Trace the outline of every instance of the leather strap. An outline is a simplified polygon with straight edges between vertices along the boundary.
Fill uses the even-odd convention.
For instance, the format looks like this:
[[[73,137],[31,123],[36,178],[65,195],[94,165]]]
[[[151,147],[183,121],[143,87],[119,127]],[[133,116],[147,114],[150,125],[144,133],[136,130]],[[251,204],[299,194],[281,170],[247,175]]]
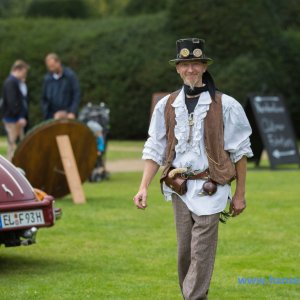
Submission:
[[[188,180],[206,179],[206,181],[209,177],[209,169],[206,169],[206,170],[202,172],[192,176],[187,177]]]

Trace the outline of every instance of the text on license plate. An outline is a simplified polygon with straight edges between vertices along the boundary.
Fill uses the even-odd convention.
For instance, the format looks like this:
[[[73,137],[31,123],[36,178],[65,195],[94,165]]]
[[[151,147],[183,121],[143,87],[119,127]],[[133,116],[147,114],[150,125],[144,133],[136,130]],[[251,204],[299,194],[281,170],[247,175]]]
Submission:
[[[44,212],[41,209],[37,210],[31,210],[23,211],[11,212],[1,213],[0,216],[0,228],[14,228],[26,226],[37,225],[41,225],[45,224],[43,213]]]

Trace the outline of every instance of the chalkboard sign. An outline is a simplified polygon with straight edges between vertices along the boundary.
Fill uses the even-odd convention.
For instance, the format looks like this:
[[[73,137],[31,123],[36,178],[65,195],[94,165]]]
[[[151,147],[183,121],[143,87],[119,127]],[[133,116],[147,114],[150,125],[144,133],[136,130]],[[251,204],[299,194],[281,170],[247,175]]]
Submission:
[[[252,148],[254,153],[254,159],[257,165],[259,165],[261,154],[264,147],[268,154],[271,166],[274,169],[277,165],[284,164],[300,164],[300,160],[299,153],[291,121],[286,107],[281,97],[277,96],[265,96],[253,95],[248,98],[248,101],[245,110],[252,128],[253,132],[251,139]]]

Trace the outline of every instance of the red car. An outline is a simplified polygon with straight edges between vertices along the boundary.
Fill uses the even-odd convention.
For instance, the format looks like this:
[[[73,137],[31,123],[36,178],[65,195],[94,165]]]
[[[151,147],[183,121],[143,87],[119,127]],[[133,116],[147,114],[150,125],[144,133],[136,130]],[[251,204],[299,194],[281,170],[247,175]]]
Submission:
[[[36,235],[39,228],[44,227],[50,227],[54,225],[56,220],[61,217],[61,209],[55,208],[54,205],[55,202],[53,197],[39,190],[33,188],[23,174],[21,170],[18,169],[8,161],[4,157],[0,155],[0,245],[3,244],[7,247],[10,247],[24,245],[29,245],[35,243]]]

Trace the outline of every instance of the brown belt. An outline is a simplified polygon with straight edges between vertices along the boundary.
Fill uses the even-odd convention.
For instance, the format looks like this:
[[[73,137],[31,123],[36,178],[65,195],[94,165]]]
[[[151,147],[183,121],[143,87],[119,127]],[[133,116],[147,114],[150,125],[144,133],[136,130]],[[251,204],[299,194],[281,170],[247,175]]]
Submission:
[[[191,180],[203,179],[205,180],[209,179],[209,169],[206,169],[206,170],[200,173],[193,175],[189,176],[188,175],[186,179]]]

